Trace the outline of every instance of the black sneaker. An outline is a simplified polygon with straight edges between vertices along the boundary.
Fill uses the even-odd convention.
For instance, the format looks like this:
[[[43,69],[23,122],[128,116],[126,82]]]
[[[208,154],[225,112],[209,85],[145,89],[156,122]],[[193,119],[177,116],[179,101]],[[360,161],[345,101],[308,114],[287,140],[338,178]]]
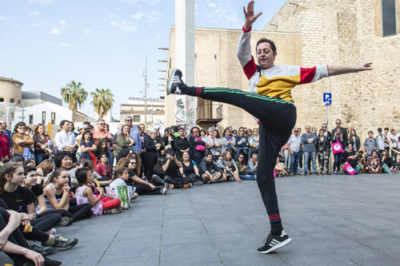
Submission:
[[[29,241],[29,245],[30,249],[43,255],[44,256],[54,254],[57,250],[53,247],[40,245],[32,241]]]
[[[285,231],[282,231],[281,235],[279,236],[274,236],[270,234],[268,236],[264,242],[264,245],[260,247],[257,249],[259,253],[263,254],[267,254],[290,243],[292,240]]]
[[[182,78],[182,72],[178,69],[173,69],[170,76],[168,80],[167,89],[167,95],[174,94],[182,94],[181,90],[179,88],[180,84],[184,84],[181,78]]]

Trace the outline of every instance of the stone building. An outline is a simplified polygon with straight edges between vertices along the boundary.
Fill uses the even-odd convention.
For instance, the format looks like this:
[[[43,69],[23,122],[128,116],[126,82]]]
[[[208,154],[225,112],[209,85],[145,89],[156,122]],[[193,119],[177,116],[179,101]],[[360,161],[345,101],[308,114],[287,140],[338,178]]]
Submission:
[[[252,48],[259,37],[266,37],[274,40],[277,44],[278,54],[275,64],[293,64],[307,67],[321,64],[340,65],[358,65],[364,62],[373,62],[373,71],[327,78],[315,83],[298,86],[292,92],[298,111],[298,126],[303,127],[306,123],[319,128],[322,123],[326,121],[326,109],[322,103],[323,92],[331,92],[333,96],[333,104],[329,109],[329,129],[334,125],[334,119],[340,118],[344,127],[355,128],[363,137],[370,128],[376,132],[377,127],[393,127],[398,129],[400,122],[400,34],[400,0],[291,0],[286,2],[280,10],[262,31],[253,31],[252,36]],[[195,35],[195,85],[201,86],[238,88],[244,90],[248,90],[247,80],[236,57],[237,45],[241,30],[205,29],[196,28]],[[197,124],[207,126],[216,122],[221,128],[231,124],[234,128],[243,125],[252,127],[256,126],[250,115],[239,109],[229,105],[199,100],[197,107]],[[174,96],[167,96],[166,101],[166,125],[174,124]],[[174,28],[171,28],[168,74],[174,66]]]
[[[120,121],[123,122],[127,116],[131,116],[134,124],[146,124],[147,127],[165,127],[165,103],[164,99],[160,98],[147,98],[147,108],[144,98],[134,97],[129,97],[127,104],[120,104]]]

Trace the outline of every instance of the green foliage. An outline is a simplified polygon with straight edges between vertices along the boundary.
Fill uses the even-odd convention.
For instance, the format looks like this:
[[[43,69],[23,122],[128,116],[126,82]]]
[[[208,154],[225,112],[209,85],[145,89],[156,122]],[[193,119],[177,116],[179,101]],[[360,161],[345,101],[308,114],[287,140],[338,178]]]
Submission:
[[[92,103],[94,107],[95,112],[101,117],[102,117],[108,113],[111,109],[114,102],[113,95],[110,91],[109,89],[103,89],[105,88],[98,89],[97,87],[95,92],[91,92],[92,100],[91,104]]]
[[[69,103],[69,109],[76,112],[79,106],[80,109],[82,105],[85,101],[87,99],[88,93],[84,88],[81,88],[82,85],[81,82],[71,81],[70,83],[66,84],[66,87],[62,88],[61,89],[61,95],[65,102]]]

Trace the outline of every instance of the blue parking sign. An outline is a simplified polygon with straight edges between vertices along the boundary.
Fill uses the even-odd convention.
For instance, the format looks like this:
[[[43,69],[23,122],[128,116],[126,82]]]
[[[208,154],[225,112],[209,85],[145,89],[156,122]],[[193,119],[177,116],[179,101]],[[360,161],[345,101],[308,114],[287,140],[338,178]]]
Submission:
[[[328,106],[330,106],[332,103],[332,93],[323,93],[323,103],[327,105]]]

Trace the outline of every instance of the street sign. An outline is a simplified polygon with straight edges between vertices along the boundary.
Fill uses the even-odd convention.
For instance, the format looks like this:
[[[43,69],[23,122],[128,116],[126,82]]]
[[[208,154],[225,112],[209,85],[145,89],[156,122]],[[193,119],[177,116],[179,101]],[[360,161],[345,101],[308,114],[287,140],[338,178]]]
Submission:
[[[332,103],[332,93],[323,93],[323,103],[327,105],[328,106],[330,106]]]

